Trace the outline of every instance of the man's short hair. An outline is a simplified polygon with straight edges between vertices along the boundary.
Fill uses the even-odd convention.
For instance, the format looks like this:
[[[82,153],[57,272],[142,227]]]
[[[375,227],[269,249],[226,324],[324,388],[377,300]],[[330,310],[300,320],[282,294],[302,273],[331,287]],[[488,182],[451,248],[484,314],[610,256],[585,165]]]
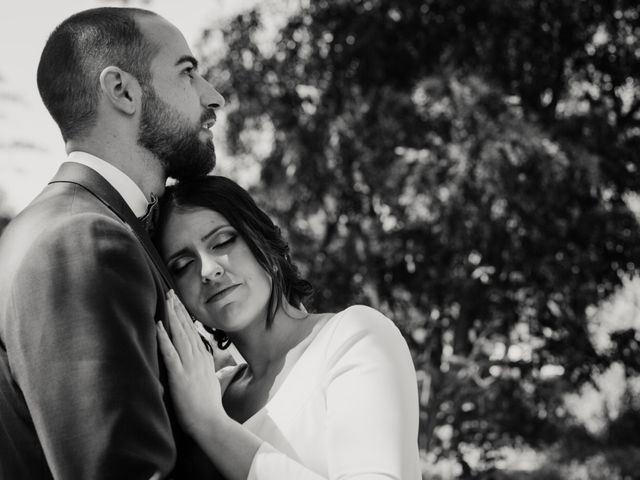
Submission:
[[[146,39],[137,24],[135,17],[157,15],[144,9],[103,7],[80,12],[63,21],[51,34],[43,50],[38,67],[37,76],[38,89],[46,107],[60,128],[64,141],[79,137],[95,124],[100,86],[99,79],[101,71],[108,66],[116,66],[134,76],[143,86],[151,83],[150,63],[158,48]]]

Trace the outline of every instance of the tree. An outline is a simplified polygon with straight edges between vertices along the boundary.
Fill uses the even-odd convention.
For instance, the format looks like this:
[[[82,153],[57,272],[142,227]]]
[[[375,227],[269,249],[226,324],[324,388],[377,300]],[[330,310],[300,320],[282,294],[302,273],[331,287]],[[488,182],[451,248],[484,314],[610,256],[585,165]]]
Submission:
[[[562,0],[468,2],[464,4],[442,0],[322,0],[304,5],[281,28],[272,51],[260,49],[261,14],[258,9],[236,17],[224,30],[226,50],[223,60],[209,61],[211,78],[224,81],[221,88],[228,101],[228,142],[233,154],[252,154],[257,134],[272,136],[272,149],[265,155],[253,154],[261,164],[261,180],[252,191],[286,229],[295,254],[317,288],[316,308],[331,311],[357,301],[374,305],[395,319],[409,341],[423,386],[422,446],[464,460],[464,445],[481,447],[489,464],[497,446],[522,442],[536,445],[558,439],[566,419],[561,393],[578,387],[623,354],[601,354],[593,346],[588,329],[588,309],[613,293],[626,275],[635,273],[640,246],[640,229],[624,198],[639,189],[640,92],[638,88],[640,8],[631,1],[597,2]],[[441,425],[453,425],[453,434],[445,438],[434,434]],[[615,337],[629,344],[629,333]]]

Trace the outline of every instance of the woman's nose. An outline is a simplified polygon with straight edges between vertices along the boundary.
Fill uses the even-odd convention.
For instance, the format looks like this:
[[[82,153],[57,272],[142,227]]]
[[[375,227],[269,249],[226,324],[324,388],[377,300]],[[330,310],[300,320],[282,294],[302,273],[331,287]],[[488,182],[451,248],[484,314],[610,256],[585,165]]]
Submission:
[[[216,261],[212,259],[204,259],[202,262],[201,273],[201,277],[202,283],[208,283],[216,280],[220,278],[224,273],[224,269],[221,264]]]

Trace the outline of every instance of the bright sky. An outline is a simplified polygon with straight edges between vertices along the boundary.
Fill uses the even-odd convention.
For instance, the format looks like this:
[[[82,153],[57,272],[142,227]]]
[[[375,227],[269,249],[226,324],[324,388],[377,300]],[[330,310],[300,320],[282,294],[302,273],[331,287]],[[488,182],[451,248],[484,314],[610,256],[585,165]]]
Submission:
[[[99,6],[122,6],[124,2],[104,0],[12,0],[3,9],[0,19],[0,209],[12,215],[18,212],[37,194],[53,175],[65,157],[64,146],[57,127],[41,102],[36,85],[36,71],[41,51],[50,32],[64,19],[78,11]],[[134,0],[126,2],[127,6],[147,8],[158,13],[173,23],[181,30],[193,48],[204,28],[231,16],[257,2],[253,0]]]

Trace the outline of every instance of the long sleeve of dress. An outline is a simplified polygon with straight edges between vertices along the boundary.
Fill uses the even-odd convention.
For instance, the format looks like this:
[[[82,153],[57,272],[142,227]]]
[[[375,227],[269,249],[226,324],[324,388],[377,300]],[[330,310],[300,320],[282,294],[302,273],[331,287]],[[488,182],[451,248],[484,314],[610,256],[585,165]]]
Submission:
[[[418,408],[415,370],[406,344],[395,325],[387,318],[375,310],[364,306],[354,306],[346,310],[331,332],[323,352],[323,380],[324,404],[326,408],[326,426],[319,428],[317,448],[322,444],[327,455],[326,464],[328,476],[321,475],[281,452],[265,441],[254,458],[249,476],[249,480],[316,480],[320,479],[343,480],[403,480],[420,478],[417,449]]]

